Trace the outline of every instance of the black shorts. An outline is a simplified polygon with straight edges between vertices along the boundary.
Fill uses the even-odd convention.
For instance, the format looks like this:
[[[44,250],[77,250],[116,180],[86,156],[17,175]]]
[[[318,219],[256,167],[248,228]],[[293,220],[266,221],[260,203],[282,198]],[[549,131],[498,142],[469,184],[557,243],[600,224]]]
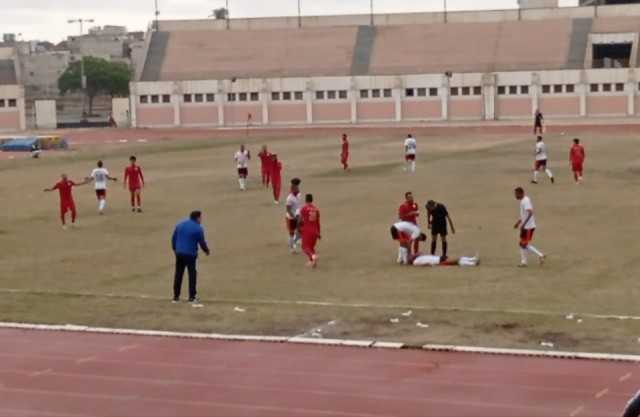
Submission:
[[[238,168],[238,173],[239,177],[247,177],[248,175],[248,168]]]
[[[448,231],[447,224],[434,224],[436,223],[432,224],[431,232],[432,236],[440,235],[442,236],[446,236],[448,235]]]

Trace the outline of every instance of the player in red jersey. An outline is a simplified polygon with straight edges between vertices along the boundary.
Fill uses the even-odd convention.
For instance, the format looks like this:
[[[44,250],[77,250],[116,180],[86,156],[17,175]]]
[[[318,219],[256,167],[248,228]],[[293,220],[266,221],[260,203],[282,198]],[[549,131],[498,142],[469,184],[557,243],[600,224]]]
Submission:
[[[271,154],[270,171],[270,176],[274,199],[274,204],[279,204],[280,197],[281,191],[281,181],[282,163],[278,160],[278,156],[275,154]]]
[[[262,183],[267,189],[270,185],[271,169],[271,159],[272,161],[271,154],[268,150],[266,145],[263,146],[261,151],[258,155],[261,161],[261,165]]]
[[[570,150],[570,160],[574,177],[576,184],[580,184],[583,180],[583,168],[584,162],[586,158],[586,153],[584,147],[580,143],[580,139],[574,138],[574,143]]]
[[[141,195],[141,191],[144,186],[144,177],[141,168],[136,163],[138,159],[134,156],[129,157],[130,165],[125,169],[123,185],[126,189],[128,183],[130,193],[130,197],[132,212],[142,213]]]
[[[418,204],[414,200],[412,192],[405,192],[405,201],[399,208],[398,212],[398,216],[400,221],[407,222],[417,225],[417,219],[420,215],[419,208]],[[415,240],[414,245],[414,253],[417,253],[419,249],[419,242]]]
[[[57,190],[59,191],[60,199],[60,217],[63,229],[66,229],[66,213],[70,211],[71,215],[72,227],[76,224],[77,213],[75,204],[72,193],[72,188],[75,186],[81,186],[87,184],[87,181],[79,183],[69,180],[66,174],[61,174],[61,180],[51,188],[44,189],[45,192],[51,192]]]
[[[344,171],[349,169],[349,143],[347,134],[343,134],[342,137],[342,143],[341,162],[342,163]]]
[[[317,241],[321,239],[320,222],[320,212],[317,207],[313,204],[313,194],[307,194],[305,198],[305,204],[300,211],[300,221],[299,228],[302,238],[302,249],[309,259],[308,266],[316,269],[317,265],[318,257],[316,253],[316,247]]]

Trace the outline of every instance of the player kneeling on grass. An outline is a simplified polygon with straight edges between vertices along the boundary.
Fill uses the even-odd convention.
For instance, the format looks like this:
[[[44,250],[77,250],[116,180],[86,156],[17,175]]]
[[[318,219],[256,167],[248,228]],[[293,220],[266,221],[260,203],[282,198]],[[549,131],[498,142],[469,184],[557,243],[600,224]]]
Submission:
[[[433,255],[419,255],[414,258],[410,264],[414,266],[430,267],[441,266],[452,266],[471,267],[475,267],[479,265],[480,259],[478,255],[471,257],[462,257],[455,259],[449,259],[445,257],[441,257]]]
[[[419,227],[412,223],[408,222],[398,222],[393,225],[390,230],[391,236],[393,240],[398,241],[399,245],[397,263],[400,264],[409,264],[410,261],[419,250],[418,242],[424,242],[427,240],[427,236],[421,232]],[[411,252],[413,248],[414,253]]]

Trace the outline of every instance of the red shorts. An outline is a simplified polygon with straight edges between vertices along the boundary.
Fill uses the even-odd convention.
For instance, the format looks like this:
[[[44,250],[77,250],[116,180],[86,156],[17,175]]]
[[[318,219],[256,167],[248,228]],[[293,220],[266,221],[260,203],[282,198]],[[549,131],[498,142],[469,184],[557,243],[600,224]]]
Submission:
[[[139,185],[130,185],[129,187],[129,191],[132,193],[138,192],[141,191],[141,186]]]
[[[66,214],[68,211],[75,212],[76,209],[74,201],[61,201],[60,206],[60,210],[62,214]]]
[[[349,154],[342,154],[341,157],[341,161],[344,162],[348,160],[349,158]]]
[[[291,219],[287,218],[285,219],[288,232],[290,236],[294,236],[294,235],[297,231],[297,219]]]
[[[405,155],[405,160],[408,161],[415,161],[416,157],[416,155],[414,154],[409,154]]]
[[[310,257],[315,254],[315,250],[317,243],[319,234],[315,233],[308,233],[302,235],[302,251]]]
[[[243,178],[248,176],[248,168],[238,168],[238,175]]]
[[[542,169],[546,169],[547,165],[547,160],[536,160],[534,166],[536,171],[537,170]]]
[[[522,229],[520,235],[520,245],[523,246],[527,246],[533,239],[535,229]]]
[[[583,162],[573,162],[572,165],[572,171],[575,172],[582,172],[583,170]]]
[[[105,199],[107,194],[106,189],[102,189],[104,190],[95,190],[96,195],[98,199]]]

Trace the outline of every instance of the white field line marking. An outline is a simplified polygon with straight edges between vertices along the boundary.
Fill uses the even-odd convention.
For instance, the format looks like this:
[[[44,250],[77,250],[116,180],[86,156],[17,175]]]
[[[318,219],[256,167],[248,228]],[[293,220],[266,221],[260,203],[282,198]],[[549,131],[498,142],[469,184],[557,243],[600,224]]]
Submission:
[[[596,393],[594,396],[597,399],[599,399],[603,397],[607,394],[608,394],[609,390],[610,389],[606,388]]]
[[[212,298],[201,300],[211,303],[260,305],[290,305],[361,309],[384,310],[396,309],[405,310],[436,311],[448,312],[505,314],[524,315],[534,315],[560,318],[565,319],[568,313],[556,311],[517,309],[503,309],[473,308],[458,306],[423,306],[403,304],[342,303],[328,301],[294,300],[246,299],[242,300],[234,299]],[[79,297],[111,298],[162,301],[166,301],[170,298],[141,294],[136,295],[111,293],[99,294],[87,292],[73,292],[33,290],[0,288],[0,293],[35,295],[45,295]],[[583,318],[605,320],[625,320],[640,321],[640,316],[628,315],[585,313],[574,312],[570,313]]]
[[[137,344],[131,344],[133,345],[129,345],[123,346],[117,349],[118,352],[124,352],[138,348],[140,346]]]
[[[570,417],[575,417],[582,413],[584,411],[585,407],[583,406],[579,406],[570,413]]]
[[[67,325],[50,325],[0,322],[0,329],[32,330],[49,331],[60,331],[84,333],[93,333],[138,336],[168,337],[230,341],[277,342],[304,342],[319,341],[316,339],[289,338],[276,336],[230,335],[195,333],[186,333],[162,331],[102,328],[85,326]],[[506,349],[468,346],[436,345],[425,345],[421,349],[431,351],[436,351],[521,356],[529,356],[545,358],[620,361],[640,363],[640,355],[632,355],[553,351],[545,351],[514,349]],[[342,340],[334,339],[339,341],[341,346],[367,347],[376,346],[375,341]],[[85,361],[94,360],[95,356],[78,360]]]
[[[619,382],[623,382],[631,378],[632,374],[630,371],[629,373],[628,373],[624,375],[619,378]]]
[[[53,372],[53,369],[49,368],[42,371],[38,371],[30,373],[28,376],[32,377],[36,377],[45,375],[49,374]]]
[[[96,358],[95,356],[91,356],[89,357],[83,358],[76,360],[76,364],[81,364],[89,362],[95,360]]]

